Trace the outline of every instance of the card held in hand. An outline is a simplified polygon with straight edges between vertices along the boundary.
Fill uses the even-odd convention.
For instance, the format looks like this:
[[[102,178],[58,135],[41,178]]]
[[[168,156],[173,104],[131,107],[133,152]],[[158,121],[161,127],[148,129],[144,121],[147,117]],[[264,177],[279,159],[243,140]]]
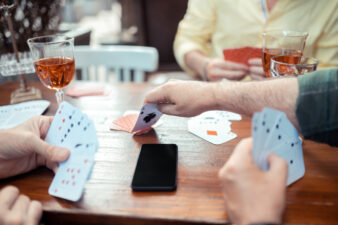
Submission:
[[[49,191],[50,195],[65,199],[72,201],[77,201],[81,198],[85,184],[91,173],[94,163],[94,157],[99,145],[95,127],[93,121],[89,119],[87,115],[83,113],[79,110],[66,102],[62,102],[59,107],[56,113],[46,136],[45,141],[56,146],[64,147],[70,150],[70,156],[66,161],[59,164],[59,168],[50,186]]]
[[[302,147],[302,142],[296,129],[288,119],[285,113],[269,108],[264,108],[263,112],[258,112],[254,114],[252,122],[252,129],[253,145],[252,154],[254,161],[258,167],[265,171],[269,170],[268,156],[271,152],[284,159],[288,165],[288,172],[287,185],[291,184],[303,177],[305,173],[305,168]]]

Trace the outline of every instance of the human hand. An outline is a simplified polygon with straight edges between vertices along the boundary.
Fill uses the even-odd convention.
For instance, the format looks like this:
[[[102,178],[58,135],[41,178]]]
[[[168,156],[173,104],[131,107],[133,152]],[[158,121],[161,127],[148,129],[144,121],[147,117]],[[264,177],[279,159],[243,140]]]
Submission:
[[[191,116],[195,116],[207,110],[211,110],[213,106],[212,104],[215,103],[215,97],[213,92],[213,88],[218,84],[216,83],[211,83],[195,81],[190,81],[170,80],[169,82],[154,89],[147,94],[145,100],[146,103],[153,103],[158,104],[158,108],[162,113],[172,115],[189,117]]]
[[[19,194],[19,190],[13,186],[7,186],[0,191],[0,225],[12,225],[16,224],[27,225],[37,225],[41,219],[42,213],[42,208],[41,204],[37,201],[31,201],[27,196]]]
[[[232,223],[239,225],[257,223],[268,223],[277,224],[281,223],[282,215],[285,203],[286,182],[288,170],[286,162],[282,159],[273,154],[269,155],[270,170],[265,172],[261,170],[255,165],[251,155],[252,143],[252,138],[244,139],[238,144],[229,160],[226,163],[219,173],[219,178],[222,184],[223,192],[225,200],[226,211],[228,216]]]
[[[253,59],[249,59],[248,64],[249,62],[249,74],[253,81],[254,80],[263,80],[265,77],[266,79],[262,64],[262,59],[260,58],[251,58]]]
[[[51,169],[55,172],[57,168],[57,162],[61,162],[67,159],[70,153],[67,149],[50,145],[43,140],[47,133],[50,125],[54,117],[37,116],[14,128],[6,130],[0,130],[0,178],[5,178],[27,172],[39,166],[44,165]]]
[[[249,68],[246,65],[229,61],[225,61],[224,59],[220,58],[214,58],[209,61],[206,68],[206,76],[209,81],[219,81],[225,78],[231,80],[240,80],[244,78],[248,73]]]

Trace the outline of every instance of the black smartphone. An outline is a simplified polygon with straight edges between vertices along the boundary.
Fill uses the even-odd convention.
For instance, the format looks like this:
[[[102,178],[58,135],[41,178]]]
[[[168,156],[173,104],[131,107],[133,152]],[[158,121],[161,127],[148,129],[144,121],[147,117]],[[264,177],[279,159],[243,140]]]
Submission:
[[[177,183],[177,168],[178,152],[176,144],[143,144],[141,148],[137,163],[134,174],[131,186],[133,191],[172,191],[176,189]]]

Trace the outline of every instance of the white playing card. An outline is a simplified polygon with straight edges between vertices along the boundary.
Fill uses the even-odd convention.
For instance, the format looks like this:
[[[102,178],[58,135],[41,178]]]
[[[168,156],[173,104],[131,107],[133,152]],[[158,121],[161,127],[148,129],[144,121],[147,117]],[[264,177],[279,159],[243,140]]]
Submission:
[[[273,148],[271,152],[275,153],[277,155],[282,158],[287,162],[288,166],[288,172],[287,185],[289,185],[296,181],[304,176],[305,172],[305,168],[303,156],[302,146],[302,142],[299,138],[297,142],[285,142],[285,144],[282,144],[275,148]]]
[[[231,132],[231,125],[230,121],[224,119],[220,119],[217,117],[212,117],[204,114],[204,115],[201,114],[200,116],[189,119],[188,124],[188,131],[201,138],[210,142],[210,143],[217,144],[222,144],[233,139],[237,137],[237,135]]]
[[[54,196],[66,199],[73,201],[77,201],[81,196],[86,180],[89,179],[94,161],[94,155],[98,148],[98,142],[95,127],[93,121],[89,119],[87,115],[86,115],[76,108],[66,102],[63,102],[58,109],[46,136],[46,141],[51,144],[67,148],[70,150],[70,156],[68,160],[62,163],[60,163],[58,172],[57,172],[49,189],[49,193]],[[73,171],[78,170],[83,172],[74,175],[73,172],[69,172],[69,170]]]
[[[66,162],[60,163],[58,171],[55,176],[49,188],[49,194],[53,196],[58,197],[72,201],[77,201],[81,198],[84,188],[85,184],[93,166],[94,163],[93,158],[86,154],[81,154],[89,151],[85,148],[94,148],[89,152],[93,152],[95,147],[94,145],[88,146],[84,144],[72,149],[72,152],[69,158]]]
[[[273,152],[288,162],[288,172],[287,186],[304,176],[305,170],[302,148],[302,142],[298,135],[298,132],[287,118],[285,113],[266,108],[260,113],[255,113],[253,119],[252,131],[253,141],[253,149],[252,154],[256,165],[265,171],[269,169],[268,158],[269,153]]]
[[[158,109],[157,106],[157,104],[148,103],[144,105],[141,110],[139,116],[135,125],[132,131],[133,132],[134,132],[145,129],[150,127],[158,121],[162,114]]]
[[[0,129],[8,129],[16,126],[26,121],[32,117],[35,116],[40,115],[47,109],[50,104],[50,102],[46,100],[36,100],[34,101],[30,101],[16,104],[12,105],[1,106],[0,109]]]
[[[264,108],[262,112],[261,120],[259,125],[261,129],[259,129],[258,144],[260,149],[259,150],[260,152],[258,156],[258,164],[261,169],[265,171],[268,170],[268,159],[267,157],[271,147],[269,148],[268,149],[266,144],[269,139],[271,135],[270,135],[282,112],[269,108]]]

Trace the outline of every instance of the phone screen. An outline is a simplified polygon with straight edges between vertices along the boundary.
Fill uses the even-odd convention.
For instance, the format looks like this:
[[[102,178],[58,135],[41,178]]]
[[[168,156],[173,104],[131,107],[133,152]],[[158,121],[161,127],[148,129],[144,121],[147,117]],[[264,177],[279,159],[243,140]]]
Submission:
[[[177,145],[173,144],[143,144],[141,149],[131,185],[134,191],[165,191],[176,190],[177,161]]]

